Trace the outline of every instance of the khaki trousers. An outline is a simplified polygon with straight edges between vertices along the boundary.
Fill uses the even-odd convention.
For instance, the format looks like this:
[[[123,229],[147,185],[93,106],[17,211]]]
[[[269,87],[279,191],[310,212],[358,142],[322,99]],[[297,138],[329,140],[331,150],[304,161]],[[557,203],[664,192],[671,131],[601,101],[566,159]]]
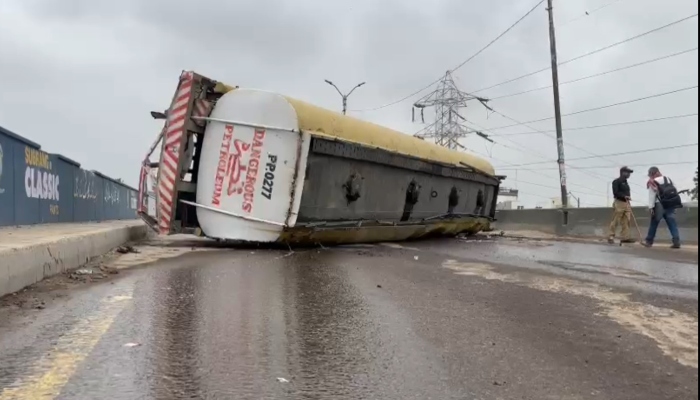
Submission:
[[[622,240],[630,239],[630,230],[631,210],[627,202],[624,202],[619,200],[615,200],[613,205],[614,211],[613,219],[610,225],[609,232],[609,237],[615,238],[618,225],[622,226],[621,227],[621,234],[620,236]]]

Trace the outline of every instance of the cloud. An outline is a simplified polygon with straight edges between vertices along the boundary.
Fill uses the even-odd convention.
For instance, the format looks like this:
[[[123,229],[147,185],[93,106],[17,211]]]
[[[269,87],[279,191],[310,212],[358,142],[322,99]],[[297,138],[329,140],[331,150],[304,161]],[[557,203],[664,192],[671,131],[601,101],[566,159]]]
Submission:
[[[413,0],[300,1],[262,0],[253,2],[161,0],[62,0],[3,0],[0,10],[0,124],[40,143],[48,151],[62,153],[81,162],[85,166],[136,184],[140,160],[161,127],[147,113],[167,106],[180,70],[193,69],[212,78],[243,86],[277,91],[337,110],[341,99],[322,81],[329,78],[344,89],[364,80],[368,83],[349,98],[350,109],[364,109],[390,103],[430,83],[490,41],[532,6],[519,0],[473,3],[456,0],[437,0],[430,4]],[[592,0],[586,3],[560,2],[556,7],[560,60],[571,58],[697,12],[697,4],[690,3],[669,7],[652,0],[621,1],[583,18],[584,12],[594,10],[610,1]],[[697,53],[561,87],[563,112],[567,113],[697,84]],[[462,90],[475,90],[549,66],[547,16],[543,6],[496,44],[453,75]],[[697,118],[565,133],[567,158],[572,158],[697,141]],[[697,46],[697,18],[683,24],[561,67],[562,82]],[[586,204],[606,205],[609,182],[616,174],[617,164],[643,164],[697,159],[697,147],[677,151],[615,157],[609,169],[568,170],[573,192]],[[564,118],[566,128],[697,112],[697,91]],[[496,166],[556,159],[556,142],[543,134],[502,137],[494,147],[475,137],[463,142],[479,153],[491,155]],[[534,205],[558,194],[558,178],[554,163],[539,171],[502,170],[509,175],[508,184],[520,188],[524,205]],[[553,116],[551,90],[494,101],[493,106],[507,115],[525,121]],[[410,106],[417,97],[381,110],[351,114],[412,134],[423,127],[410,121]],[[550,84],[549,71],[480,94],[494,97]],[[464,112],[471,121],[488,128],[510,125],[509,121],[474,105]],[[691,184],[694,166],[660,166],[678,182]],[[594,159],[571,163],[575,168],[606,165],[606,160]],[[642,199],[643,177],[637,177],[634,195]],[[532,125],[539,130],[553,130],[552,120]],[[522,126],[496,132],[507,133],[528,131]]]

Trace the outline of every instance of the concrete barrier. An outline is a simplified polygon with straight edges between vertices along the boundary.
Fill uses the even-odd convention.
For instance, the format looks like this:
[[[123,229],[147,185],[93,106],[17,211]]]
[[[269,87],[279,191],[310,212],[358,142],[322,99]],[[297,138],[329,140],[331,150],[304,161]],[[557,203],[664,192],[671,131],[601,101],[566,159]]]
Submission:
[[[143,239],[147,234],[147,227],[141,222],[127,222],[121,221],[117,223],[87,224],[65,224],[62,234],[61,225],[49,225],[41,227],[4,229],[0,232],[0,296],[15,292],[49,277],[84,265],[93,258],[107,253],[126,242]]]
[[[497,221],[494,225],[496,230],[513,231],[535,231],[555,235],[581,237],[593,237],[606,238],[613,213],[612,208],[581,208],[569,210],[569,223],[566,227],[562,223],[562,211],[558,209],[499,210],[496,214]],[[677,216],[681,237],[684,243],[698,244],[698,207],[686,207],[677,211]],[[647,207],[635,207],[633,210],[644,236],[646,235],[650,221],[650,217]],[[663,221],[656,236],[658,241],[670,242],[670,235]],[[632,236],[637,237],[636,228],[631,221]]]

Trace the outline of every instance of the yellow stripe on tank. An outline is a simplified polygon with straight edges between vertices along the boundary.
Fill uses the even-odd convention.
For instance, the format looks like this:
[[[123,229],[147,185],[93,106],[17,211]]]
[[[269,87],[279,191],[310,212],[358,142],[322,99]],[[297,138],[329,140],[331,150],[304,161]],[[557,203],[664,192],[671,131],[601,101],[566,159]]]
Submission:
[[[495,176],[495,170],[489,162],[481,158],[465,153],[448,149],[437,145],[376,124],[343,115],[290,97],[284,96],[296,111],[298,117],[300,130],[309,132],[313,135],[325,137],[377,148],[425,160],[463,168],[465,165],[490,176]],[[216,93],[225,93],[238,88],[218,82],[215,88]]]
[[[296,112],[299,120],[300,129],[316,135],[332,138],[378,148],[385,150],[426,160],[459,167],[467,166],[493,177],[496,171],[488,161],[472,155],[448,149],[385,127],[350,117],[285,96]]]

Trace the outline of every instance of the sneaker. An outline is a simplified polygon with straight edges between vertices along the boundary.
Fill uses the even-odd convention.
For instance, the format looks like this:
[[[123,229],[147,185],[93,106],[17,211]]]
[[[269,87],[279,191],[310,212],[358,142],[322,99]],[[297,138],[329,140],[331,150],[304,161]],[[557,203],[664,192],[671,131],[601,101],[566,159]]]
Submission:
[[[647,248],[651,248],[653,245],[654,244],[647,241],[643,241],[642,243],[642,247],[643,246]]]
[[[681,245],[679,244],[673,244],[671,247],[671,249],[681,249]]]
[[[608,239],[608,243],[611,244],[615,244],[615,242],[614,237],[609,237]]]

